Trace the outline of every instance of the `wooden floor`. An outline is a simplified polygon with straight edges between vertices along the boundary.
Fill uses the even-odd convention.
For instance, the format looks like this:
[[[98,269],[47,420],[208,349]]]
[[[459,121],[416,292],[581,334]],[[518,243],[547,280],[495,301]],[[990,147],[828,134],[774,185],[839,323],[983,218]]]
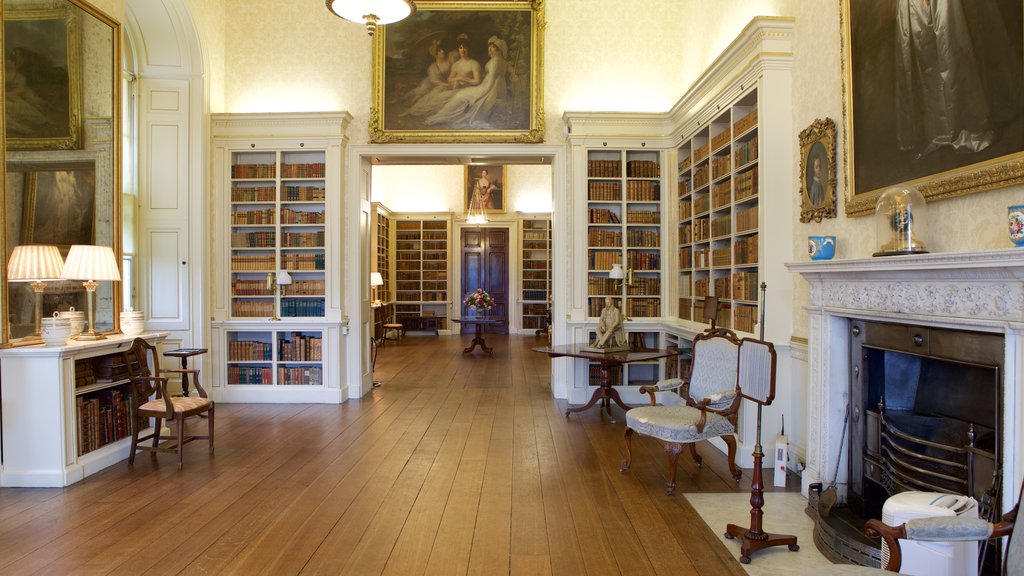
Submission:
[[[620,475],[624,425],[607,423],[595,409],[565,418],[565,403],[551,398],[549,359],[529,349],[542,343],[531,336],[488,336],[495,356],[462,355],[465,337],[411,337],[381,349],[375,374],[384,384],[362,400],[337,405],[218,405],[216,453],[210,458],[202,441],[187,446],[184,471],[177,471],[173,455],[140,456],[132,470],[125,461],[66,489],[0,489],[0,574],[174,574],[178,573],[295,574],[663,574],[742,575],[743,571],[679,493],[749,491],[749,471],[738,485],[730,479],[724,457],[708,445],[698,446],[706,465],[698,470],[685,453],[681,460],[677,496],[665,496],[666,456],[649,438],[637,441],[633,469]]]

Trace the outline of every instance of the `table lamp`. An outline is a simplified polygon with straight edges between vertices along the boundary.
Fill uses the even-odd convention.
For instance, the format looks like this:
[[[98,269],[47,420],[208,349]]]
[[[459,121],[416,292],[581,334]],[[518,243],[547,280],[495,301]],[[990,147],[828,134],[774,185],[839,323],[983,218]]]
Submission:
[[[374,303],[378,302],[377,293],[377,287],[384,285],[384,282],[381,273],[377,272],[371,272],[370,277],[370,285],[373,292],[372,296],[372,300]]]
[[[87,329],[78,337],[78,341],[91,341],[105,339],[104,335],[95,333],[95,300],[94,294],[98,285],[98,281],[121,281],[118,264],[112,249],[107,246],[83,245],[72,245],[63,269],[62,279],[82,280],[87,293]]]
[[[61,279],[64,263],[58,248],[52,245],[20,245],[15,247],[8,263],[7,272],[7,281],[12,282],[31,282],[31,287],[35,294],[34,331],[35,336],[40,336],[40,322],[43,304],[43,293],[45,289],[45,281]]]

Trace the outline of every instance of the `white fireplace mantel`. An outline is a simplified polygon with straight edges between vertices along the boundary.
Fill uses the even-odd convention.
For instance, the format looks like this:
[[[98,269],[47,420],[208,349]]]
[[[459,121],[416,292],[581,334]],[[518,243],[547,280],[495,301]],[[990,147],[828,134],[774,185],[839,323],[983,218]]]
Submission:
[[[808,283],[808,337],[807,460],[801,487],[806,496],[811,482],[832,483],[837,463],[843,436],[843,424],[849,393],[850,363],[850,319],[860,319],[999,333],[1004,335],[1004,419],[1002,441],[1004,478],[1003,511],[1008,510],[1013,504],[1024,473],[1024,394],[1019,393],[1024,381],[1024,249],[1007,249],[990,251],[912,255],[852,260],[815,261],[786,264],[790,271],[801,274]],[[845,498],[848,464],[844,453],[838,474],[839,493]]]

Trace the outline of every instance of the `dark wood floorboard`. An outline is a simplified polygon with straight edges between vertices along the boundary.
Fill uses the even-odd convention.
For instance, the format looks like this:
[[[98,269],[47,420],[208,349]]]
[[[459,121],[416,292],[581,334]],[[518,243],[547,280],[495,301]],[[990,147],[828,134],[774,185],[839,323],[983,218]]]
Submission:
[[[384,384],[362,399],[340,405],[218,404],[216,454],[209,456],[202,441],[186,447],[184,471],[177,471],[173,455],[139,456],[133,468],[122,462],[65,489],[0,489],[0,574],[387,574],[391,575],[602,574],[742,575],[744,571],[715,536],[722,527],[707,528],[683,497],[664,495],[667,467],[664,451],[651,439],[635,438],[633,469],[619,473],[624,454],[622,417],[613,425],[595,409],[565,418],[565,403],[550,397],[550,359],[529,349],[543,343],[531,336],[488,335],[495,355],[461,354],[467,338],[413,336],[381,348],[374,376]],[[677,493],[749,491],[749,472],[738,484],[731,479],[723,453],[701,444],[704,466],[699,468],[685,453],[680,460]]]

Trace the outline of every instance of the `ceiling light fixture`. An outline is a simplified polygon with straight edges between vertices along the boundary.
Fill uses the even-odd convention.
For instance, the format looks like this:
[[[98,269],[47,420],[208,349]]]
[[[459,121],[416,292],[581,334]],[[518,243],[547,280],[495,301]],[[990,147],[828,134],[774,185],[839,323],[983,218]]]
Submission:
[[[325,0],[326,8],[337,16],[353,22],[364,24],[369,35],[373,35],[378,26],[397,22],[406,18],[415,12],[416,8],[414,0]]]

